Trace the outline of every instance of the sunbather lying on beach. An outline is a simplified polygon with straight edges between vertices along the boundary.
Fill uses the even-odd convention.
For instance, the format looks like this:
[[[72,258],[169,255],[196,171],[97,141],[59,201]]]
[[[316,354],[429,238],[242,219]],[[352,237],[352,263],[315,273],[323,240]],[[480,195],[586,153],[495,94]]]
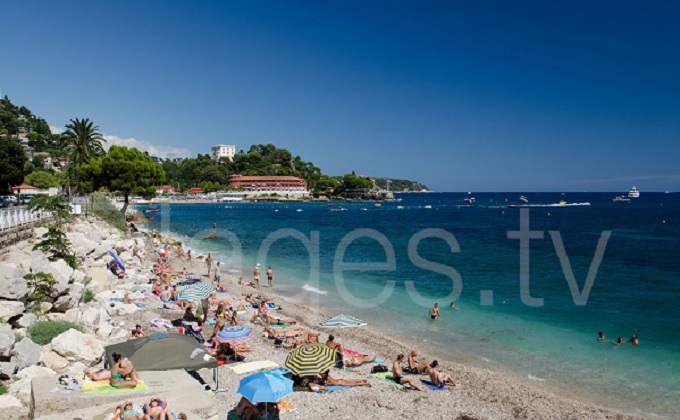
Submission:
[[[450,374],[438,371],[438,361],[434,359],[430,365],[429,364],[428,371],[429,376],[431,382],[436,386],[440,387],[446,385],[447,383],[451,385],[456,386],[456,384]]]
[[[118,413],[118,419],[123,420],[144,420],[144,415],[142,411],[135,409],[134,405],[132,401],[128,401],[116,407],[116,413]]]
[[[375,357],[364,356],[360,355],[350,355],[352,356],[345,355],[342,360],[342,365],[345,367],[352,367],[361,366],[362,364],[374,362],[375,361]]]
[[[248,353],[254,351],[251,347],[246,344],[240,344],[233,346],[228,343],[219,343],[216,338],[213,338],[210,347],[206,351],[207,353],[216,358],[221,357],[227,357],[234,356],[240,353]]]
[[[166,411],[167,407],[167,401],[163,398],[151,398],[144,406],[145,415],[144,420],[170,420],[171,418]]]
[[[101,370],[93,373],[90,369],[85,369],[84,372],[85,376],[88,377],[94,381],[109,380],[111,386],[118,388],[132,388],[136,387],[138,379],[136,372],[131,362],[126,358],[122,358],[121,354],[115,353],[112,356],[114,363],[110,370]]]
[[[396,359],[392,366],[392,371],[393,379],[396,383],[409,386],[419,391],[426,391],[427,389],[422,385],[418,379],[412,376],[404,376],[403,371],[401,365],[404,359],[404,354],[399,354]]]
[[[320,375],[321,377],[321,384],[326,386],[328,385],[345,386],[349,387],[360,386],[366,386],[370,387],[371,386],[368,380],[349,380],[347,379],[333,378],[330,374],[328,370]]]

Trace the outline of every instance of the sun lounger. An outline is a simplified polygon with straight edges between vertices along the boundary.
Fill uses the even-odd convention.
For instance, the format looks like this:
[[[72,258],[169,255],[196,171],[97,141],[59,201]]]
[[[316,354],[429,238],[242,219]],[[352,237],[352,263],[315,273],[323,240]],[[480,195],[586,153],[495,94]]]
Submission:
[[[259,361],[244,363],[232,366],[228,366],[234,373],[239,374],[243,374],[250,373],[262,370],[277,368],[279,366],[277,363],[267,360]]]

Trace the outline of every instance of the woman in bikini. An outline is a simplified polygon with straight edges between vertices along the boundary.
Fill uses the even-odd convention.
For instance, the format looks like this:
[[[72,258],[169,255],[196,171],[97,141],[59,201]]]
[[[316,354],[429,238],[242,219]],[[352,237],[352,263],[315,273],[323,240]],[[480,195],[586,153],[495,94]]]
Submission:
[[[143,420],[145,415],[141,412],[136,410],[132,401],[128,401],[116,407],[116,411],[121,413],[118,418],[121,420]]]
[[[93,372],[89,369],[84,370],[85,375],[94,381],[109,380],[110,386],[117,388],[133,388],[137,386],[138,377],[131,362],[117,353],[113,353],[112,357],[114,361],[114,363],[110,370],[101,370],[97,372]]]

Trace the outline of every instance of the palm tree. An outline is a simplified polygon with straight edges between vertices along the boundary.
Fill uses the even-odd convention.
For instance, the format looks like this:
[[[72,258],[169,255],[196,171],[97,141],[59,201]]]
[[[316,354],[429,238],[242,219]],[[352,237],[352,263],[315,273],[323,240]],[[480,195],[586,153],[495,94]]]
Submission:
[[[107,142],[99,131],[99,127],[87,118],[81,119],[70,119],[70,123],[66,125],[67,130],[63,135],[63,145],[66,149],[69,160],[68,166],[68,170],[71,174],[72,179],[78,180],[77,169],[83,164],[89,162],[90,159],[100,157],[104,155],[104,149],[102,143]]]

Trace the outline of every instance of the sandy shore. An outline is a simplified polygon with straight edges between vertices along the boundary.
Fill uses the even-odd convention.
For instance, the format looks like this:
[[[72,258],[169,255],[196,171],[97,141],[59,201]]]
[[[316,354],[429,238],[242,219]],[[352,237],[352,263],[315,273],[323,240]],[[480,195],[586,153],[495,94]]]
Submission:
[[[326,416],[344,419],[404,418],[414,419],[434,416],[449,419],[509,419],[513,418],[540,419],[632,419],[638,417],[599,408],[582,401],[560,389],[532,381],[492,367],[479,366],[466,360],[454,360],[445,354],[439,354],[431,349],[406,337],[386,333],[372,326],[338,331],[329,331],[316,327],[318,322],[336,314],[326,312],[313,303],[314,295],[293,298],[278,295],[275,290],[263,286],[260,292],[281,306],[283,316],[296,318],[299,323],[321,333],[322,342],[326,340],[328,333],[342,335],[347,348],[385,359],[385,365],[390,366],[396,355],[416,349],[420,356],[429,360],[438,359],[443,371],[451,373],[459,385],[446,391],[421,392],[395,389],[391,382],[374,378],[370,374],[371,364],[349,370],[333,372],[333,376],[350,379],[369,379],[371,388],[359,387],[344,391],[322,395],[306,392],[296,392],[285,400],[294,403],[294,413],[285,414],[285,418],[305,419]],[[271,360],[283,366],[287,354],[286,350],[274,348],[273,341],[262,336],[263,328],[247,321],[243,323],[256,333],[251,343],[255,350],[246,361]],[[227,368],[219,368],[222,391],[217,393],[215,401],[225,412],[233,408],[240,398],[236,393],[240,378]],[[238,285],[237,277],[224,274],[226,267],[222,267],[222,285],[228,290],[219,297],[230,300],[243,294],[257,292],[251,287]],[[173,268],[180,272],[185,266],[190,272],[199,273],[207,278],[207,269],[203,261],[196,254],[190,264],[186,259],[177,259],[173,247]],[[211,379],[211,371],[200,372],[208,383]],[[179,316],[177,312],[165,314],[168,318]],[[252,273],[245,273],[244,278],[252,277]],[[173,241],[164,237],[162,241]]]

